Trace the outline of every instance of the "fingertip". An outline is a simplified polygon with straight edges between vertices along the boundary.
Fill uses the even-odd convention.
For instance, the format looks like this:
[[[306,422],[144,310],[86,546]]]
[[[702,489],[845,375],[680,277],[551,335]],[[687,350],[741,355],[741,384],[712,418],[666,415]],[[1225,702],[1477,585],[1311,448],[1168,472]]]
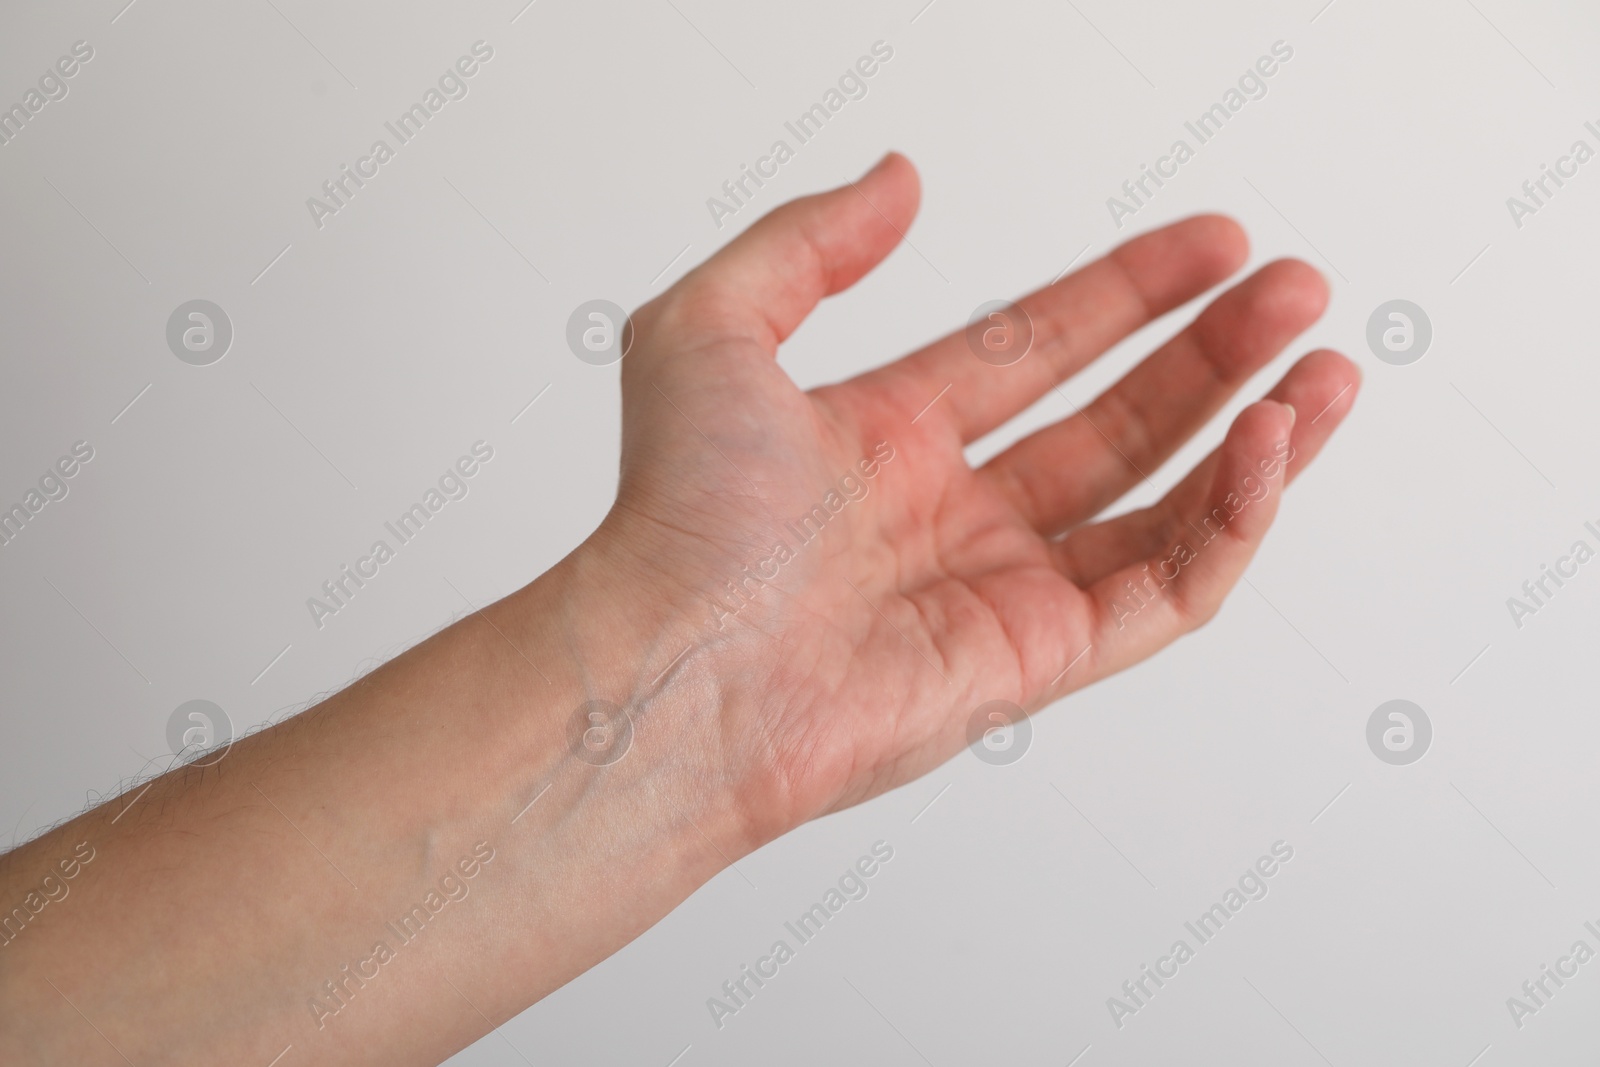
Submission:
[[[1298,416],[1297,409],[1291,404],[1279,399],[1261,399],[1245,407],[1236,419],[1229,436],[1236,448],[1239,456],[1252,465],[1255,459],[1270,453],[1289,440]]]
[[[1248,236],[1237,221],[1226,215],[1207,213],[1188,217],[1172,224],[1164,230],[1155,232],[1169,234],[1186,253],[1205,266],[1218,281],[1235,273],[1247,262],[1250,252]]]
[[[1174,225],[1189,227],[1206,243],[1215,250],[1219,264],[1226,265],[1227,273],[1231,274],[1241,268],[1248,259],[1250,252],[1250,243],[1247,233],[1239,222],[1231,217],[1218,213],[1196,214]]]
[[[1322,423],[1326,432],[1331,432],[1351,409],[1359,393],[1363,378],[1359,366],[1339,352],[1331,349],[1318,349],[1304,356],[1291,371],[1303,384],[1295,392],[1304,394],[1308,404],[1315,403],[1313,424]]]
[[[1233,219],[1220,215],[1196,215],[1134,237],[1112,250],[1108,257],[1122,266],[1152,313],[1158,314],[1179,306],[1237,272],[1249,258],[1249,244],[1243,230]]]
[[[1314,350],[1302,358],[1301,363],[1320,375],[1338,381],[1341,386],[1348,385],[1353,390],[1359,389],[1364,377],[1359,365],[1335,349],[1322,348]]]
[[[871,198],[875,206],[900,229],[904,229],[918,210],[921,190],[919,173],[910,159],[898,151],[889,150],[855,183],[864,190],[870,185]]]
[[[915,166],[909,158],[897,150],[890,149],[869,169],[868,175],[892,168],[896,170],[908,172],[910,178],[915,179],[919,176]]]
[[[1331,291],[1324,275],[1309,263],[1295,258],[1282,258],[1270,262],[1261,268],[1257,275],[1271,283],[1266,289],[1288,317],[1308,324],[1320,317],[1328,305]]]

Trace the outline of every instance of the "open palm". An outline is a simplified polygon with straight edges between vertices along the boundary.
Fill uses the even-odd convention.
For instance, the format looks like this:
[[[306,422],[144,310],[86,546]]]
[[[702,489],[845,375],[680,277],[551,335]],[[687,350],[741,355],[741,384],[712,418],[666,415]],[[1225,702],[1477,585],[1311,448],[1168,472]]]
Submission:
[[[920,188],[910,162],[892,154],[858,182],[778,208],[634,316],[636,339],[623,365],[624,465],[617,505],[598,537],[625,552],[638,595],[686,620],[697,655],[719,657],[724,688],[695,730],[769,834],[862,800],[925,773],[969,743],[975,710],[995,700],[1030,710],[1139,661],[1210,618],[1271,525],[1282,487],[1313,458],[1354,401],[1358,372],[1343,356],[1324,350],[1302,357],[1267,397],[1240,412],[1222,444],[1156,505],[1100,522],[1094,518],[1161,464],[1224,405],[1236,389],[1320,315],[1328,297],[1321,276],[1300,261],[1275,261],[1216,298],[1197,318],[1086,408],[1027,437],[974,471],[962,448],[1006,422],[1128,334],[1217,285],[1244,263],[1248,246],[1237,224],[1217,216],[1194,217],[1140,237],[1008,308],[995,323],[1033,341],[1023,358],[978,358],[964,330],[848,382],[802,393],[776,363],[777,348],[823,297],[849,287],[897,246],[916,211]]]

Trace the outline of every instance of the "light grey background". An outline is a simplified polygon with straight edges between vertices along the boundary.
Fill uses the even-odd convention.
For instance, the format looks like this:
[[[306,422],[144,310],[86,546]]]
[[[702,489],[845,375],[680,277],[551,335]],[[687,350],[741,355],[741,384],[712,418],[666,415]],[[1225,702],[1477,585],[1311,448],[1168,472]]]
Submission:
[[[1559,0],[1215,0],[760,4],[715,0],[311,4],[308,0],[100,0],[9,6],[0,31],[0,102],[10,105],[78,39],[96,56],[0,155],[0,502],[9,507],[79,438],[96,457],[0,557],[0,833],[23,840],[164,758],[167,715],[191,698],[217,701],[242,732],[305,706],[460,614],[533,578],[592,530],[611,500],[617,456],[617,368],[582,364],[562,342],[568,313],[594,297],[635,307],[781,200],[853,178],[892,146],[918,163],[926,195],[911,241],[853,291],[819,310],[781,359],[803,385],[845,377],[964,323],[978,303],[1021,293],[1128,234],[1201,209],[1233,212],[1252,233],[1254,262],[1300,255],[1334,282],[1331,311],[1299,345],[1340,347],[1366,372],[1363,398],[1325,456],[1293,490],[1263,551],[1215,623],[1144,666],[1042,712],[1022,762],[992,767],[967,754],[897,793],[797,832],[724,873],[636,943],[452,1060],[456,1064],[1081,1064],[1579,1064],[1600,1054],[1600,961],[1592,962],[1519,1031],[1504,1003],[1600,918],[1596,617],[1600,563],[1590,564],[1519,630],[1505,602],[1600,517],[1593,316],[1600,159],[1518,229],[1505,201],[1600,119],[1600,16]],[[480,437],[497,453],[458,501],[320,631],[304,603]],[[704,1003],[880,838],[896,849],[864,900],[851,904],[721,1031]],[[304,203],[480,38],[496,51],[469,87],[319,232]],[[704,203],[880,39],[895,58],[726,228],[715,227]],[[1296,854],[1254,902],[1120,1030],[1105,1003],[1278,839]],[[1295,57],[1119,234],[1105,202],[1280,39]],[[1367,716],[1392,698],[1415,700],[1433,719],[1433,748],[1418,764],[1389,767],[1365,747]],[[195,297],[226,308],[236,335],[223,361],[195,368],[166,350],[167,315]],[[1364,345],[1367,315],[1397,297],[1428,310],[1434,346],[1413,366],[1384,365]],[[1080,404],[1194,311],[1188,308],[1139,335],[1065,389]],[[1002,434],[1006,440],[1071,411],[1053,395]],[[1155,480],[1165,486],[1221,436],[1221,420]]]

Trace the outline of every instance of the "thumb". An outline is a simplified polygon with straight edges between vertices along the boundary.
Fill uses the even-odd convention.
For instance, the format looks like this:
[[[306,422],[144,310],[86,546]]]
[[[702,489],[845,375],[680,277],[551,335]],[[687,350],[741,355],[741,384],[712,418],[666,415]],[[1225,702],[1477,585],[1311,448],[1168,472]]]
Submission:
[[[771,355],[824,297],[849,288],[899,245],[918,208],[921,187],[914,166],[902,155],[891,152],[858,180],[832,190],[790,201],[764,216],[663,295],[656,328],[685,340],[736,339],[756,342]]]

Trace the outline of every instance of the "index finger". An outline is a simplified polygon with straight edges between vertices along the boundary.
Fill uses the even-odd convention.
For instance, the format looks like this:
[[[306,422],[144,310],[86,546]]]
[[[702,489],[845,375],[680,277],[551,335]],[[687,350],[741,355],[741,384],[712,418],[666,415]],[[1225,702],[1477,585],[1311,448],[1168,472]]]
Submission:
[[[1248,239],[1237,223],[1221,215],[1201,215],[1182,220],[1129,241],[1072,274],[1021,299],[1015,306],[1032,326],[1032,346],[1021,360],[1003,367],[982,361],[969,346],[965,330],[953,333],[897,361],[857,378],[863,386],[891,390],[899,403],[915,413],[944,391],[945,414],[964,444],[995,429],[1131,333],[1220,283],[1242,266],[1248,254]]]

